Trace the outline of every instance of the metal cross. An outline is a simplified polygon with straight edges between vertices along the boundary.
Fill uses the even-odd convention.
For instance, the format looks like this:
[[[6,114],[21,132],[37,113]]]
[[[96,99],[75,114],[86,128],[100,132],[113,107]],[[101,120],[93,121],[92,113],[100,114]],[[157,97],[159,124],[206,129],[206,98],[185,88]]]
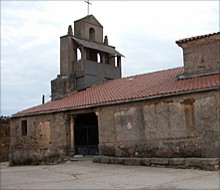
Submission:
[[[88,4],[88,16],[89,14],[89,5],[91,5],[93,4],[88,1],[90,0],[85,0],[84,2]]]

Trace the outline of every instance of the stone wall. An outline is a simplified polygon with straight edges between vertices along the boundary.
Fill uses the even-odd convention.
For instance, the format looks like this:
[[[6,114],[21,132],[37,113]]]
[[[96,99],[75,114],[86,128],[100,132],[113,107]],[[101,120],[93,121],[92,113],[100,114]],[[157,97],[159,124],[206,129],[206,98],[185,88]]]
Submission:
[[[72,92],[76,89],[76,80],[75,75],[61,76],[60,74],[56,79],[52,80],[51,83],[52,100],[56,100],[62,98],[66,96]]]
[[[74,22],[74,36],[78,37],[82,39],[91,40],[90,37],[90,28],[93,28],[94,30],[94,41],[98,43],[103,43],[103,28],[93,16],[89,16],[82,19],[78,20]]]
[[[178,44],[183,48],[184,68],[184,75],[185,77],[189,77],[203,74],[207,74],[219,72],[220,66],[220,58],[219,54],[220,50],[220,35],[214,35],[207,38],[205,38]]]
[[[219,116],[220,110],[220,91],[211,91],[209,92],[197,93],[193,94],[156,99],[118,105],[106,106],[92,109],[92,112],[96,112],[98,117],[99,137],[99,155],[127,158],[219,158],[220,144],[220,120]],[[85,112],[90,113],[88,109],[86,110],[78,110],[67,113],[63,112],[51,114],[45,114],[20,118],[12,118],[10,123],[11,128],[10,164],[21,164],[33,161],[39,162],[44,160],[49,157],[58,156],[63,158],[69,155],[71,150],[74,150],[74,115]],[[21,124],[23,119],[27,121],[27,135],[22,135]]]
[[[66,139],[68,135],[67,119],[64,113],[59,113],[57,114],[52,114],[33,116],[21,118],[13,118],[10,123],[11,127],[11,136],[10,153],[10,157],[9,157],[11,165],[16,164],[28,164],[33,162],[38,163],[47,160],[49,158],[58,157],[63,159],[68,152],[67,148],[69,145]],[[22,135],[21,123],[22,119],[27,121],[27,135]]]
[[[5,117],[1,116],[0,119],[0,147],[1,145],[0,150],[0,162],[7,161],[8,161],[9,157],[9,153],[10,139],[10,124],[9,117]]]
[[[184,96],[166,98],[130,104],[126,104],[118,106],[111,106],[99,109],[99,147],[100,155],[114,156],[119,157],[140,157],[144,158],[155,157],[171,158],[176,157],[188,157],[219,158],[220,143],[220,125],[219,121],[220,105],[220,93],[216,91],[217,92],[210,92],[186,95]]]

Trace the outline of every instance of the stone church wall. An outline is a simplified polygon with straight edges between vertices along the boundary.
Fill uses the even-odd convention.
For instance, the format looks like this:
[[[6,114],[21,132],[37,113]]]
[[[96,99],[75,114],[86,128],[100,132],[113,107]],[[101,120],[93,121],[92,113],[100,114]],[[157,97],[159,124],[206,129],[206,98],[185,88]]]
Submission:
[[[21,118],[13,118],[11,121],[11,127],[10,162],[11,165],[18,164],[30,164],[50,161],[49,159],[56,161],[63,159],[66,153],[67,142],[66,141],[66,121],[64,113],[56,113],[58,114],[53,114],[33,116]],[[22,135],[22,129],[21,122],[25,120],[27,121],[27,135]]]
[[[181,44],[182,45],[178,44],[183,48],[184,68],[184,75],[187,77],[193,76],[201,74],[209,74],[219,72],[219,68],[220,58],[219,54],[220,48],[220,35],[215,35],[209,38],[197,40]]]
[[[1,145],[0,150],[0,162],[7,161],[8,161],[9,157],[9,153],[10,137],[10,124],[9,117],[5,117],[1,116],[0,119],[0,147]]]
[[[99,137],[99,154],[106,156],[140,158],[149,158],[153,157],[162,158],[190,158],[194,157],[203,158],[218,158],[220,147],[220,120],[219,116],[220,110],[220,95],[219,91],[209,91],[211,92],[193,94],[163,98],[119,105],[105,106],[94,109],[98,117]],[[73,127],[73,122],[74,110],[73,115],[62,112],[17,118],[12,118],[10,122],[11,127],[10,132],[11,136],[10,143],[10,164],[27,164],[45,162],[56,159],[61,162],[65,156],[69,156],[74,138],[71,131]],[[22,121],[27,121],[27,135],[22,134]],[[81,110],[80,113],[88,112],[88,110]]]
[[[219,92],[207,92],[176,97],[172,97],[136,103],[105,107],[99,110],[99,150],[101,155],[121,157],[146,157],[144,158],[157,157],[169,158],[176,157],[202,157],[206,158],[219,157],[220,143],[220,125],[219,121],[220,105]]]

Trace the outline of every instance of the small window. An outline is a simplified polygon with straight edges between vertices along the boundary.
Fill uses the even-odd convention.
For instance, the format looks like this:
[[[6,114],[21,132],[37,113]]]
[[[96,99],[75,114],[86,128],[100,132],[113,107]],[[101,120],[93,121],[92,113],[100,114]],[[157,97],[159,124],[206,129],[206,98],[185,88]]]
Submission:
[[[90,28],[89,31],[89,38],[91,41],[95,41],[95,30],[92,28]]]
[[[77,48],[77,61],[81,60],[82,57],[81,50],[80,48]]]
[[[101,57],[99,53],[97,53],[97,62],[100,63],[101,63]]]
[[[21,132],[22,136],[26,136],[27,134],[27,120],[22,120],[21,123]]]

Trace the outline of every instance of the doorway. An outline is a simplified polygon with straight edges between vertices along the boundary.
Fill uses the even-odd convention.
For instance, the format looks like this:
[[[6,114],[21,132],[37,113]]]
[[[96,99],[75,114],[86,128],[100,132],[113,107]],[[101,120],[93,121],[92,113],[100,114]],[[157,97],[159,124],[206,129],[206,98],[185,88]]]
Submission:
[[[76,154],[85,155],[97,155],[98,153],[98,145],[99,141],[98,136],[99,138],[98,131],[98,122],[97,117],[95,113],[89,113],[87,114],[82,114],[76,115],[75,120],[74,130],[75,148],[75,152]]]

